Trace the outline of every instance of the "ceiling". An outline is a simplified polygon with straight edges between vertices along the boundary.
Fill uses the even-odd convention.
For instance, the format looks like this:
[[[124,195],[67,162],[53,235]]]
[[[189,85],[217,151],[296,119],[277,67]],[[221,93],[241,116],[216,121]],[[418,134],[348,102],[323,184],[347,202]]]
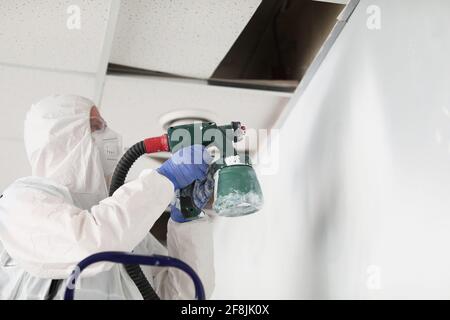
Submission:
[[[30,174],[23,145],[23,120],[30,105],[48,95],[56,93],[67,93],[83,95],[96,101],[112,127],[123,133],[125,142],[128,146],[145,136],[161,134],[163,129],[158,119],[166,112],[183,109],[194,109],[209,112],[219,121],[230,121],[234,119],[248,119],[252,125],[266,127],[277,117],[287,100],[287,96],[242,89],[216,87],[203,83],[191,83],[134,77],[106,76],[107,63],[114,62],[163,71],[204,77],[212,73],[232,45],[259,5],[260,0],[230,1],[182,1],[126,1],[111,0],[107,1],[71,0],[45,1],[1,0],[0,6],[0,142],[3,151],[0,156],[0,165],[10,170],[2,170],[0,176],[0,191],[18,177]],[[70,5],[80,8],[80,29],[70,29],[66,24],[73,13],[69,9]],[[155,163],[141,162],[141,166],[155,165]]]
[[[163,131],[160,119],[166,113],[178,110],[200,110],[209,114],[218,122],[241,120],[253,129],[269,129],[274,123],[290,98],[290,93],[216,86],[206,81],[191,81],[184,79],[168,79],[157,77],[107,75],[107,66],[111,62],[193,77],[209,78],[238,37],[260,4],[261,0],[199,0],[195,1],[181,0],[166,1],[108,0],[100,1],[78,0],[1,0],[0,5],[0,141],[3,151],[0,157],[0,165],[11,168],[0,173],[0,190],[17,177],[30,174],[23,148],[22,133],[24,116],[31,104],[50,94],[61,93],[79,94],[94,100],[111,125],[123,134],[127,146],[146,136],[159,134]],[[80,29],[68,28],[68,20],[73,17],[73,5],[80,10]]]

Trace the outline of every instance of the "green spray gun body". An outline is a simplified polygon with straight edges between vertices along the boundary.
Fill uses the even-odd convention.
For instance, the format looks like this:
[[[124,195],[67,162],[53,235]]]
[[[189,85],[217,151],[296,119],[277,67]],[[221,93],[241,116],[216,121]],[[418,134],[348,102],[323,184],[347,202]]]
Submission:
[[[202,192],[201,188],[214,188],[214,199],[213,208],[216,213],[222,216],[240,216],[250,214],[260,210],[263,204],[263,197],[260,185],[247,153],[239,154],[235,148],[235,144],[245,136],[245,127],[239,122],[233,122],[229,125],[219,126],[213,122],[205,122],[169,127],[167,134],[169,150],[173,153],[184,147],[196,144],[200,144],[206,147],[214,159],[210,167],[208,175],[208,181],[199,186],[195,183],[179,191],[179,209],[186,219],[195,219],[202,214],[202,210],[196,206],[193,195],[197,192]]]

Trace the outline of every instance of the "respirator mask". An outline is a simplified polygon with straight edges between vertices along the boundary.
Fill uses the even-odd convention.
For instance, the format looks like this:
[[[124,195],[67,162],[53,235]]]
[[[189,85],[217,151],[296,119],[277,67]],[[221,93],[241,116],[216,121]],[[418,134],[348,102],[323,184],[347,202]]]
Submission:
[[[107,184],[109,186],[111,178],[114,172],[116,166],[122,156],[123,150],[122,136],[106,126],[103,130],[92,133],[93,140],[98,149],[102,166]]]

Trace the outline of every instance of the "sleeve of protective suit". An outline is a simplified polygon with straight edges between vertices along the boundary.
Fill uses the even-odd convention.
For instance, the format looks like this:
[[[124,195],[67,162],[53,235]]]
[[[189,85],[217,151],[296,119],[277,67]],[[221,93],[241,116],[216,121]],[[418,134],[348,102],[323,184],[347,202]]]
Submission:
[[[215,284],[215,279],[213,247],[213,238],[212,221],[207,215],[204,218],[189,222],[183,223],[179,223],[169,219],[168,225],[167,246],[169,256],[180,259],[194,269],[199,276],[203,284],[207,298],[211,297]],[[142,267],[145,273],[154,286],[157,293],[161,299],[181,299],[186,300],[195,298],[195,292],[193,283],[190,277],[183,272],[173,268],[154,268]],[[157,250],[161,246],[152,236],[152,243],[146,243],[147,248],[141,247],[138,250],[140,254],[149,254],[153,253],[164,254],[163,250]]]
[[[144,239],[151,227],[171,201],[173,194],[174,186],[168,179],[154,171],[146,170],[135,180],[124,185],[115,192],[113,196],[105,199],[89,211],[80,209],[56,196],[33,187],[13,187],[5,191],[0,208],[0,238],[10,256],[14,258],[25,270],[33,275],[44,278],[67,278],[74,267],[79,261],[92,254],[104,251],[130,251]],[[93,265],[82,274],[88,276],[109,269],[111,265],[106,263]]]

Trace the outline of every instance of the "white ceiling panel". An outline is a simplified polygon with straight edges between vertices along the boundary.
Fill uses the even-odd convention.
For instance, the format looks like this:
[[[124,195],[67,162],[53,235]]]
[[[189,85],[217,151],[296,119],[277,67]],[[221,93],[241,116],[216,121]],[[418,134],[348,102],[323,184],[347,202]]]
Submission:
[[[110,62],[124,65],[146,69],[189,76],[205,78],[210,77],[242,31],[260,4],[262,0],[244,0],[240,1],[230,0],[151,0],[123,0]]]
[[[111,127],[124,135],[125,146],[129,146],[147,137],[159,135],[164,133],[160,120],[166,113],[183,110],[190,110],[211,115],[212,120],[220,124],[230,123],[232,121],[241,121],[251,128],[258,129],[271,128],[280,113],[284,108],[289,99],[285,96],[278,96],[273,93],[225,87],[209,86],[204,84],[138,77],[108,76],[106,82],[101,111]]]
[[[0,117],[1,121],[0,130],[0,138],[15,139],[22,140],[23,132],[23,123],[26,112],[32,104],[49,95],[59,93],[77,94],[92,98],[94,94],[95,82],[95,78],[83,75],[54,72],[20,68],[0,66]]]
[[[61,0],[57,1],[51,0],[0,0],[0,62],[17,65],[22,65],[62,70],[67,70],[96,73],[100,59],[109,15],[110,1],[104,0],[100,1],[80,0]]]

